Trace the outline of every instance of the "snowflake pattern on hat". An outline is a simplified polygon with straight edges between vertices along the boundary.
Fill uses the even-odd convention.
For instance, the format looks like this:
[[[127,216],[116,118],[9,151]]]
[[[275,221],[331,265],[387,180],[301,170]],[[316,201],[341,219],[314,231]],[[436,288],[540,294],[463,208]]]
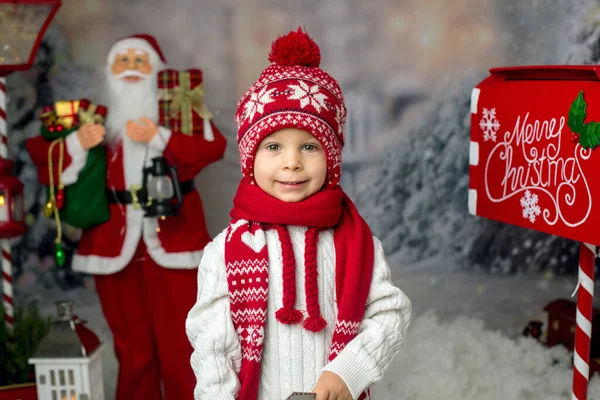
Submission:
[[[346,120],[346,112],[343,108],[336,105],[335,108],[336,113],[335,117],[338,124],[338,133],[337,131],[338,136],[341,136],[343,132],[343,128],[345,124]]]
[[[242,116],[243,120],[247,119],[251,122],[257,112],[261,116],[264,112],[264,106],[275,101],[271,98],[271,94],[275,89],[275,88],[267,90],[266,85],[260,92],[256,93],[252,93],[249,100],[244,106],[244,110]]]
[[[323,92],[322,94],[318,85],[309,86],[306,82],[300,80],[297,85],[288,85],[289,88],[293,89],[293,94],[287,99],[295,100],[299,100],[300,104],[300,108],[304,108],[309,104],[316,109],[317,112],[321,112],[321,108],[327,108],[325,101],[327,97]]]

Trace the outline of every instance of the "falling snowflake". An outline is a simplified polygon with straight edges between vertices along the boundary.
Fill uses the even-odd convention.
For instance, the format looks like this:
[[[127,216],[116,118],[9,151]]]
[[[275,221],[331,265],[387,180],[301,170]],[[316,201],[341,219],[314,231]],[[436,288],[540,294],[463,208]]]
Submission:
[[[271,93],[276,90],[275,88],[267,90],[266,86],[258,93],[252,93],[252,94],[249,100],[244,106],[244,110],[245,118],[249,118],[250,122],[252,121],[256,113],[262,114],[264,111],[264,107],[265,105],[274,101],[271,97]]]
[[[500,124],[496,117],[496,112],[495,108],[490,109],[484,108],[483,111],[483,116],[479,124],[480,128],[483,130],[484,136],[485,141],[491,140],[496,143],[496,134],[500,127]]]
[[[298,81],[299,85],[290,85],[287,86],[295,92],[288,98],[294,100],[300,100],[300,104],[301,108],[303,108],[310,104],[312,106],[320,113],[321,109],[326,107],[325,101],[328,97],[326,95],[320,92],[320,88],[317,84],[311,87],[303,81]]]
[[[521,205],[523,208],[523,213],[522,211],[523,218],[529,219],[530,222],[533,223],[535,222],[536,216],[540,216],[541,210],[538,204],[538,197],[536,194],[532,194],[529,190],[526,190],[524,196],[520,200]]]

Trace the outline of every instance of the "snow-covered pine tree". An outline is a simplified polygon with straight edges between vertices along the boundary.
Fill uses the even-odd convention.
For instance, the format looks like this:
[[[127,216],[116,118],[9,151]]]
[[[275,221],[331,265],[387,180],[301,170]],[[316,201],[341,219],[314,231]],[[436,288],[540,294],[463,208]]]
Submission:
[[[472,76],[464,81],[454,80],[433,96],[433,100],[423,111],[422,123],[408,133],[398,146],[382,156],[380,162],[368,172],[367,184],[357,197],[357,204],[361,212],[371,226],[373,233],[381,239],[387,254],[400,252],[403,260],[412,262],[442,253],[455,254],[468,251],[469,243],[474,240],[472,232],[477,224],[476,218],[469,215],[467,208],[468,178],[468,155],[470,114],[469,109],[470,91],[480,77]]]
[[[381,239],[387,254],[397,253],[402,262],[412,263],[434,256],[443,256],[447,268],[462,267],[485,270],[495,273],[507,274],[530,270],[549,270],[562,273],[576,271],[578,248],[572,241],[538,232],[473,216],[468,213],[470,113],[470,91],[485,77],[475,73],[448,82],[440,91],[434,93],[432,101],[423,112],[423,122],[409,133],[400,145],[381,157],[381,161],[369,173],[369,183],[358,195],[357,205],[377,236]]]
[[[554,58],[555,62],[561,64],[600,64],[600,0],[569,0],[566,5],[563,20],[560,29],[558,51]]]

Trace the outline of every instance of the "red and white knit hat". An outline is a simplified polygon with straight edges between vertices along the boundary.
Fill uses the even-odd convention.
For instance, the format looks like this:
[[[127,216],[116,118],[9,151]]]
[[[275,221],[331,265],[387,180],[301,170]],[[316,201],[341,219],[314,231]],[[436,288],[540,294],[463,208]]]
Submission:
[[[340,181],[342,150],[344,143],[343,129],[346,117],[346,109],[341,89],[333,77],[319,68],[321,57],[319,46],[299,27],[297,31],[292,31],[273,42],[268,60],[273,63],[263,71],[257,81],[238,102],[235,120],[238,126],[237,140],[239,147],[243,179],[255,185],[253,175],[254,157],[259,143],[268,135],[278,130],[286,128],[297,128],[311,133],[323,146],[327,155],[328,173],[325,187],[336,187]]]
[[[126,52],[130,48],[147,52],[150,56],[150,60],[151,64],[155,65],[159,62],[166,65],[166,60],[156,39],[149,34],[141,33],[122,38],[118,40],[114,43],[109,51],[107,58],[107,64],[112,64],[116,54]]]

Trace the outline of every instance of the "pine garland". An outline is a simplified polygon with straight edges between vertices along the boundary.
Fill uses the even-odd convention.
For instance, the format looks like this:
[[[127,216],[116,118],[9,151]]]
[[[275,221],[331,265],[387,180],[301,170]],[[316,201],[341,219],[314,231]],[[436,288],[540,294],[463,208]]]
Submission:
[[[34,366],[28,364],[28,359],[33,356],[38,345],[49,331],[51,321],[50,317],[42,317],[37,306],[33,303],[25,307],[15,307],[14,332],[14,339],[10,343],[4,319],[4,307],[0,302],[0,355],[0,387],[9,385],[27,383],[35,380],[34,373]]]

